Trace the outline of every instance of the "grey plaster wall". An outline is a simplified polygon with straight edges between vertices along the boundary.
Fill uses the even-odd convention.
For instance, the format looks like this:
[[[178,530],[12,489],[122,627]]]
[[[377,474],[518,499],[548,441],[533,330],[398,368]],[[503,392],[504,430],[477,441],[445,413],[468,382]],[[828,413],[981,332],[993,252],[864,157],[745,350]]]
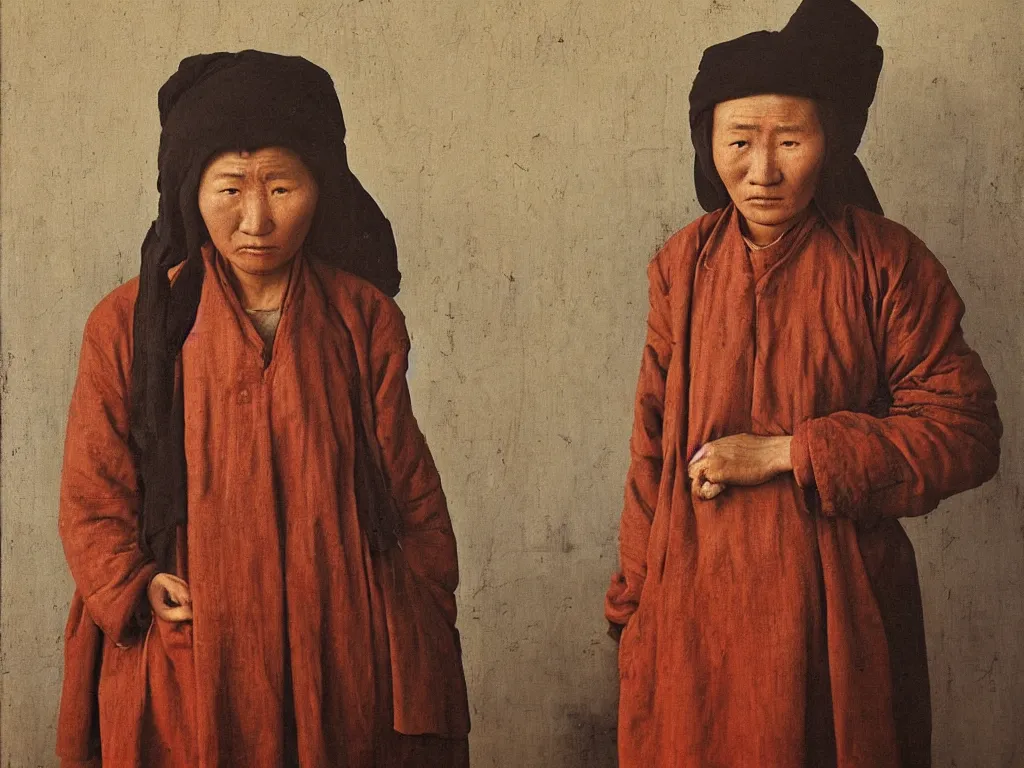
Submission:
[[[0,765],[16,768],[51,766],[66,605],[72,589],[56,533],[56,505],[64,423],[84,319],[101,296],[137,271],[138,245],[155,210],[156,90],[181,57],[195,52],[256,47],[305,55],[333,72],[347,116],[351,163],[394,222],[406,280],[400,297],[414,340],[412,395],[448,490],[462,557],[461,617],[474,723],[472,746],[476,766],[613,766],[616,657],[602,619],[602,597],[616,558],[616,533],[645,311],[644,265],[662,240],[696,216],[685,98],[703,46],[754,28],[784,24],[796,0],[548,0],[297,0],[282,2],[4,0],[0,17],[0,320],[2,415],[0,518]],[[888,213],[923,237],[944,262],[967,303],[966,331],[993,373],[1007,430],[1000,477],[908,526],[918,549],[925,599],[934,705],[936,766],[1024,766],[1024,526],[1022,520],[1023,233],[1024,17],[1018,0],[863,0],[881,27],[887,62],[861,154]]]

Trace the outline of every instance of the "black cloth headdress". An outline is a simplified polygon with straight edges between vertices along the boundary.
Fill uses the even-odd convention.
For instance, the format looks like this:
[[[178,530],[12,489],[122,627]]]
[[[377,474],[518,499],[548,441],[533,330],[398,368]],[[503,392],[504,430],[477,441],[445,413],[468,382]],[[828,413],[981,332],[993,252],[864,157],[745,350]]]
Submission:
[[[689,96],[691,137],[696,151],[694,179],[699,201],[705,210],[712,211],[729,204],[729,196],[714,166],[710,141],[714,105],[724,101],[760,94],[773,93],[812,98],[822,104],[834,117],[825,169],[831,194],[839,198],[833,202],[853,204],[881,214],[881,205],[855,152],[865,129],[869,107],[873,101],[883,59],[882,49],[877,45],[878,27],[852,0],[804,0],[781,32],[758,31],[706,48]]]
[[[175,381],[176,359],[196,317],[203,279],[201,249],[209,238],[198,208],[198,186],[204,166],[219,152],[281,146],[294,150],[311,170],[319,186],[318,208],[303,247],[304,256],[328,263],[366,279],[391,297],[398,293],[400,278],[395,241],[389,221],[349,169],[344,141],[345,127],[340,104],[329,73],[304,59],[248,50],[237,53],[215,53],[188,57],[161,88],[158,96],[161,130],[158,166],[159,212],[143,243],[139,293],[135,309],[129,438],[136,457],[141,497],[141,545],[166,570],[173,570],[176,528],[187,520],[183,406],[180,384]],[[378,526],[371,526],[371,544],[381,549],[391,542],[380,539]],[[172,285],[168,269],[185,262]],[[356,418],[358,439],[365,444],[360,418]]]

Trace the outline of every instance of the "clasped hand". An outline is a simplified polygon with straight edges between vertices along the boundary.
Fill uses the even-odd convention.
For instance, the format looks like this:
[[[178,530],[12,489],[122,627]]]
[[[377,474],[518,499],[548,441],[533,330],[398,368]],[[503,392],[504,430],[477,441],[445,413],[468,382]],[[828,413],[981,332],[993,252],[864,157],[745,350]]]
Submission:
[[[165,621],[174,623],[192,620],[193,616],[189,586],[184,580],[170,573],[157,573],[150,582],[147,592],[147,596],[153,612],[157,617]]]
[[[778,475],[791,470],[790,446],[792,438],[788,436],[768,437],[745,434],[738,434],[712,441],[701,447],[688,464],[688,475],[696,486],[698,497],[707,500],[713,499],[730,486],[755,486],[767,482]]]

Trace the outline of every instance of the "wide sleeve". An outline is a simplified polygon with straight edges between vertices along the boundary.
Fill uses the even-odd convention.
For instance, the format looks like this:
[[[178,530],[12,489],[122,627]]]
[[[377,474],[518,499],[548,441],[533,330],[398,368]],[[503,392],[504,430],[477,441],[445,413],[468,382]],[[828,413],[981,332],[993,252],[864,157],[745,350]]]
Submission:
[[[397,306],[389,300],[384,305],[372,332],[371,350],[376,431],[385,471],[402,518],[401,550],[408,566],[430,590],[453,625],[456,619],[455,591],[459,580],[456,542],[439,474],[428,446],[414,416],[406,377],[410,344],[403,316]]]
[[[904,267],[890,289],[882,294],[878,323],[884,332],[880,351],[892,405],[882,418],[864,413],[840,412],[803,422],[795,429],[791,452],[797,483],[815,489],[824,515],[842,515],[867,523],[881,516],[914,516],[932,511],[942,499],[985,483],[997,472],[1002,427],[995,404],[996,393],[978,355],[966,343],[960,326],[965,306],[938,260],[915,238]]]
[[[139,497],[134,460],[128,445],[128,372],[130,368],[130,334],[124,324],[130,322],[130,314],[112,312],[108,301],[94,311],[86,324],[76,383],[74,388],[68,418],[61,485],[58,528],[71,574],[94,622],[113,642],[123,645],[133,640],[139,627],[138,609],[143,606],[148,583],[158,568],[142,551],[138,542],[138,515]]]
[[[649,289],[649,307],[646,336],[634,406],[634,421],[630,444],[630,462],[626,480],[625,497],[619,532],[620,568],[613,576],[605,601],[605,614],[612,627],[612,633],[615,637],[637,609],[647,572],[647,549],[661,482],[663,455],[662,441],[666,380],[672,351],[668,284],[657,257],[648,267]]]

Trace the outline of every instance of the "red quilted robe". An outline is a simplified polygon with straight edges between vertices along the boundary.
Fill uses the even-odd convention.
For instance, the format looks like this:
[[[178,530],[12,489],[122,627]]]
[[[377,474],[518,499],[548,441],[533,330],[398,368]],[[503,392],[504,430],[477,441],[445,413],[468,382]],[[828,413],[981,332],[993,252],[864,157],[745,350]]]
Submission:
[[[915,236],[891,221],[853,207],[829,221],[815,209],[774,247],[748,254],[733,206],[699,219],[673,237],[650,265],[650,314],[638,390],[620,542],[621,566],[606,597],[606,617],[620,627],[619,754],[622,768],[919,768],[930,765],[930,707],[922,612],[913,548],[897,517],[927,514],[945,497],[980,485],[997,471],[1001,426],[989,377],[961,334],[962,303],[941,265]],[[791,436],[795,470],[756,488],[730,488],[711,502],[698,499],[686,475],[687,462],[704,443],[738,433]]]
[[[77,588],[68,623],[58,745],[63,765],[114,768],[198,768],[300,765],[304,768],[467,765],[468,711],[456,620],[457,559],[455,541],[437,471],[412,413],[405,377],[409,345],[403,317],[395,302],[353,276],[296,258],[269,364],[265,368],[263,343],[231,290],[222,258],[209,248],[204,254],[207,270],[196,323],[182,350],[189,519],[179,538],[179,563],[192,591],[194,621],[176,626],[158,620],[138,627],[135,617],[154,569],[138,547],[136,472],[127,443],[133,309],[139,282],[133,280],[104,298],[88,320],[68,424],[60,508],[60,533]],[[371,553],[359,526],[353,488],[354,418],[375,426],[380,462],[390,480],[406,526],[399,547],[385,554]],[[362,402],[351,403],[349,381],[361,383]]]

